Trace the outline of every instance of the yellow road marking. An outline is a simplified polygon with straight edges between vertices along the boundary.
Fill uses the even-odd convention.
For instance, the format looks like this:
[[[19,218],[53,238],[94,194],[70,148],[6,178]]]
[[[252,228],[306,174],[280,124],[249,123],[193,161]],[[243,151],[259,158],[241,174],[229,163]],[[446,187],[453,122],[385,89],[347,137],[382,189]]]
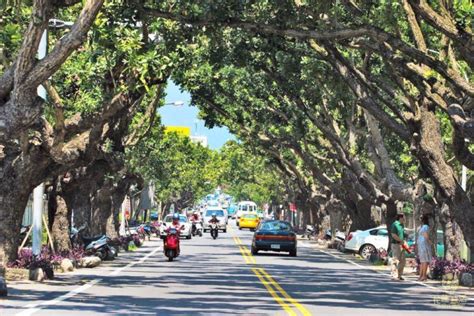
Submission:
[[[292,309],[295,308],[304,316],[310,316],[311,314],[308,310],[295,299],[290,296],[275,280],[275,279],[262,268],[252,268],[252,270],[257,277],[277,303],[290,315],[297,315],[299,314]],[[234,241],[238,246],[243,258],[247,264],[252,264],[257,265],[256,260],[248,248],[243,244],[241,239],[237,236],[233,236]]]
[[[304,316],[311,316],[311,313],[302,305],[296,300],[289,295],[279,284],[279,283],[275,281],[271,275],[266,272],[263,268],[258,268],[259,272],[263,275],[270,281],[272,285],[274,285],[277,290],[287,299],[287,301],[297,308]]]
[[[247,256],[246,255],[245,251],[242,246],[239,246],[240,251],[246,263],[249,264],[250,262]]]
[[[249,259],[250,263],[256,264],[256,260],[253,255],[252,255],[250,251],[247,247],[243,246],[245,253],[246,251],[247,256]]]
[[[293,311],[291,307],[289,307],[287,303],[279,296],[278,295],[274,289],[270,284],[260,273],[257,268],[252,268],[252,270],[257,277],[271,295],[275,300],[289,315],[293,315],[296,316],[297,314]]]
[[[235,237],[233,237],[234,241],[237,245],[241,245],[241,241],[240,243],[239,240]]]

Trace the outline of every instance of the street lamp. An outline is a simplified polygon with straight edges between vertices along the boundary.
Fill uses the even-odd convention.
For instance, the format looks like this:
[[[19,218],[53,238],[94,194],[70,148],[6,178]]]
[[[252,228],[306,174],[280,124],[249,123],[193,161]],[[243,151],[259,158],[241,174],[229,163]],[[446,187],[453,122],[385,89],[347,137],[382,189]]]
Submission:
[[[41,252],[42,238],[42,220],[44,201],[44,191],[45,187],[43,182],[33,190],[33,208],[32,231],[32,243],[33,241],[32,250],[34,256],[38,256]],[[46,28],[42,35],[38,48],[38,59],[43,59],[47,55],[48,45],[48,32]],[[48,22],[48,28],[53,28],[58,29],[67,27],[68,28],[74,25],[74,22],[64,21],[56,19],[50,19]],[[37,89],[37,93],[42,99],[46,100],[47,94],[45,89],[41,84]]]

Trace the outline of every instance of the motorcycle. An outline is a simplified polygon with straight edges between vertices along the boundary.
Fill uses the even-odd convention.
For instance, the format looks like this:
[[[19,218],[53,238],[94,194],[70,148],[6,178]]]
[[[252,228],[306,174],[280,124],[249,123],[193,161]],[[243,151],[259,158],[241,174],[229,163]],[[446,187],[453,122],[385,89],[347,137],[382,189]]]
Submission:
[[[344,243],[346,238],[345,234],[337,229],[336,228],[336,232],[335,239],[340,242]],[[327,240],[331,240],[332,238],[332,234],[331,229],[327,229],[325,233],[325,239]]]
[[[112,260],[119,254],[116,248],[110,245],[111,240],[108,236],[104,235],[100,235],[91,237],[83,237],[80,233],[84,227],[83,227],[78,230],[78,229],[73,228],[70,235],[71,243],[74,245],[82,244],[86,254],[90,255],[94,255],[98,256],[102,260]]]
[[[216,239],[218,236],[218,230],[217,223],[210,223],[210,233],[213,239]]]
[[[192,222],[191,233],[192,231],[192,236],[200,235],[198,236],[202,237],[203,233],[202,232],[203,230],[201,222]]]
[[[179,256],[180,252],[180,246],[179,231],[174,227],[170,227],[167,232],[167,234],[165,238],[164,239],[164,248],[163,246],[165,256],[167,257],[170,262],[175,258]],[[185,227],[183,226],[180,228],[182,229]]]
[[[305,236],[309,239],[307,240],[316,239],[316,229],[311,225],[306,225],[306,229],[304,234],[303,237],[304,238]]]

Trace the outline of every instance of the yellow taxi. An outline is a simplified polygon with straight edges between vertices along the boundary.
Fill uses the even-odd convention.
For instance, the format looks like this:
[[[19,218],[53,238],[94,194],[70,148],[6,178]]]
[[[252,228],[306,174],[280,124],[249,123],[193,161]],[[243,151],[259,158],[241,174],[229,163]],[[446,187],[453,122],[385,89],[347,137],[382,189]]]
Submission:
[[[241,216],[238,226],[240,231],[243,228],[248,228],[252,230],[256,229],[260,221],[258,214],[254,213],[246,213]]]

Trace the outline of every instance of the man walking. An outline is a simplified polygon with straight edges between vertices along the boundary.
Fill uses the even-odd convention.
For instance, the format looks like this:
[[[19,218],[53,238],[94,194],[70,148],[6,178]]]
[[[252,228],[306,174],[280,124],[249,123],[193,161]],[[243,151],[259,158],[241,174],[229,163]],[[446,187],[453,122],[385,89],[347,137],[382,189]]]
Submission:
[[[406,260],[405,253],[403,247],[405,243],[404,228],[405,218],[403,213],[398,213],[395,222],[391,225],[390,229],[391,237],[391,247],[393,263],[392,272],[393,276],[399,280],[403,280],[403,272],[405,265]]]

